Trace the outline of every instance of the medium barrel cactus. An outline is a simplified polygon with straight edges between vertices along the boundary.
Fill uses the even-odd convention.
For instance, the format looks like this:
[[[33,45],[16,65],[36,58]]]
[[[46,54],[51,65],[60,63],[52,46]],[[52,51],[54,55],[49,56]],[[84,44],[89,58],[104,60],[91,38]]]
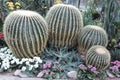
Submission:
[[[104,47],[99,45],[94,45],[96,46],[92,46],[87,52],[86,57],[86,63],[87,67],[89,65],[91,65],[97,68],[97,70],[103,70],[107,68],[109,66],[111,58],[109,51]]]
[[[6,19],[4,23],[4,29],[3,29],[5,40],[10,49],[11,49],[16,57],[21,58],[27,58],[37,56],[43,51],[46,45],[48,37],[48,26],[44,19],[43,20],[42,16],[35,12],[26,10],[16,10],[18,11],[14,11],[9,14]]]
[[[93,25],[88,25],[84,27],[81,32],[81,35],[79,35],[78,40],[78,50],[84,52],[85,52],[91,47],[94,45],[98,45],[105,46],[106,47],[108,43],[108,37],[106,31],[100,27]]]
[[[46,20],[49,26],[48,25],[49,29],[49,42],[48,42],[51,47],[58,48],[62,48],[66,47],[67,48],[71,48],[77,45],[77,41],[78,33],[82,32],[81,31],[82,26],[83,28],[83,23],[82,16],[79,10],[80,9],[78,9],[75,7],[71,5],[60,4],[56,4],[58,5],[54,5],[53,8],[52,6],[48,13],[46,17]]]

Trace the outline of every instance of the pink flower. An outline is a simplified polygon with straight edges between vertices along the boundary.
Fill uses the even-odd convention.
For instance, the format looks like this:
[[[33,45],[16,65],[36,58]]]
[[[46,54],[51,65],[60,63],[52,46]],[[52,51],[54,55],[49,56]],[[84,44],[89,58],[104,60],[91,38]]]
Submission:
[[[48,71],[46,70],[41,71],[44,73],[42,74],[48,74]]]
[[[90,70],[93,66],[92,65],[88,65],[88,67]]]
[[[47,64],[43,64],[43,69],[46,69],[47,68]]]
[[[120,61],[116,60],[116,61],[110,63],[113,64],[120,64]]]
[[[84,70],[88,69],[87,68],[85,65],[81,64],[79,66],[80,69]]]
[[[118,66],[114,66],[109,68],[113,71],[118,71]]]
[[[53,76],[55,73],[54,72],[50,72],[50,76]]]
[[[97,67],[92,67],[91,70],[93,73],[98,74],[99,73],[96,68]]]
[[[91,70],[92,71],[96,71],[96,67],[92,67]]]
[[[51,62],[46,62],[47,67],[50,68],[51,68],[52,64]]]
[[[52,67],[52,63],[50,62],[45,62],[47,63],[43,64],[43,69],[50,68]]]

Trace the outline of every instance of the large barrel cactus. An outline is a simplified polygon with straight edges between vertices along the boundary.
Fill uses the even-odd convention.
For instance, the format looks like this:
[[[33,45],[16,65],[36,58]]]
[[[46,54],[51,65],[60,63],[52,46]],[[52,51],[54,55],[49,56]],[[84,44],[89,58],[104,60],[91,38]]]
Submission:
[[[109,51],[104,47],[99,45],[94,45],[96,46],[92,46],[87,52],[86,57],[86,63],[87,67],[89,65],[91,65],[97,68],[97,70],[103,70],[107,68],[109,66],[111,58]]]
[[[35,12],[26,10],[16,10],[18,11],[14,11],[9,14],[5,20],[4,25],[4,29],[3,29],[5,40],[10,49],[11,49],[16,57],[21,58],[27,58],[37,56],[43,51],[46,45],[48,37],[48,26],[46,22],[45,21],[42,16]]]
[[[51,47],[60,48],[65,48],[63,47],[70,48],[71,48],[75,46],[76,44],[77,46],[77,41],[78,33],[80,33],[81,29],[83,26],[83,22],[81,12],[75,7],[71,5],[60,4],[56,4],[58,5],[54,5],[53,8],[52,6],[48,13],[46,17],[46,20],[49,26],[48,25],[49,29],[49,42],[48,42]]]
[[[81,35],[79,35],[78,40],[78,50],[84,52],[85,52],[91,47],[94,45],[98,45],[105,46],[106,47],[108,43],[108,38],[107,34],[105,30],[98,26],[92,25],[88,25],[84,27],[81,32]]]

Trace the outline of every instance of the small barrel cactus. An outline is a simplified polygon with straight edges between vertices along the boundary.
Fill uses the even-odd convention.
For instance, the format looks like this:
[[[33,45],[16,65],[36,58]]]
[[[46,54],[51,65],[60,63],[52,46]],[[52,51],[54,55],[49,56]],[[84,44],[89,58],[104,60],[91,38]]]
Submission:
[[[4,36],[5,40],[7,44],[12,51],[15,56],[19,58],[27,58],[37,56],[43,51],[46,45],[48,37],[48,26],[46,22],[45,21],[42,16],[35,12],[27,10],[16,10],[18,11],[14,11],[9,14],[6,18],[4,24],[4,30],[3,28]]]
[[[81,13],[78,8],[75,7],[71,5],[59,4],[57,4],[52,7],[51,8],[48,13],[46,17],[46,20],[49,26],[48,25],[49,31],[49,42],[48,42],[51,47],[58,48],[71,48],[77,45],[77,41],[78,33],[82,32],[81,31],[82,26],[83,28],[83,22]]]
[[[86,57],[86,61],[85,59],[87,67],[89,65],[91,65],[97,68],[97,70],[104,70],[109,66],[111,58],[109,51],[104,47],[99,45],[94,45],[96,46],[92,46],[87,52]]]
[[[79,35],[78,40],[78,51],[81,51],[86,53],[87,50],[94,45],[98,45],[105,46],[106,47],[108,43],[108,36],[105,30],[98,26],[92,25],[88,25],[84,27],[81,32],[81,35]]]

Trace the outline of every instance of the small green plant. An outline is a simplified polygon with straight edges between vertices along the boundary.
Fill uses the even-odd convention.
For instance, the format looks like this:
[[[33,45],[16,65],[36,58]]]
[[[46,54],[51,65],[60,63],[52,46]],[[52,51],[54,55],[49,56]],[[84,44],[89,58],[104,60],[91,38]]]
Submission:
[[[41,57],[41,58],[43,61],[44,63],[44,61],[47,62],[45,61],[49,62],[47,61],[52,62],[54,63],[51,64],[58,66],[57,65],[60,66],[61,66],[62,69],[60,73],[60,77],[64,79],[65,78],[67,78],[67,73],[70,71],[76,70],[78,65],[82,63],[83,63],[82,59],[81,59],[79,54],[77,54],[79,53],[74,50],[73,51],[69,51],[66,49],[54,50],[56,49],[47,48],[44,53]],[[55,62],[60,63],[56,65],[57,64],[53,62]]]

